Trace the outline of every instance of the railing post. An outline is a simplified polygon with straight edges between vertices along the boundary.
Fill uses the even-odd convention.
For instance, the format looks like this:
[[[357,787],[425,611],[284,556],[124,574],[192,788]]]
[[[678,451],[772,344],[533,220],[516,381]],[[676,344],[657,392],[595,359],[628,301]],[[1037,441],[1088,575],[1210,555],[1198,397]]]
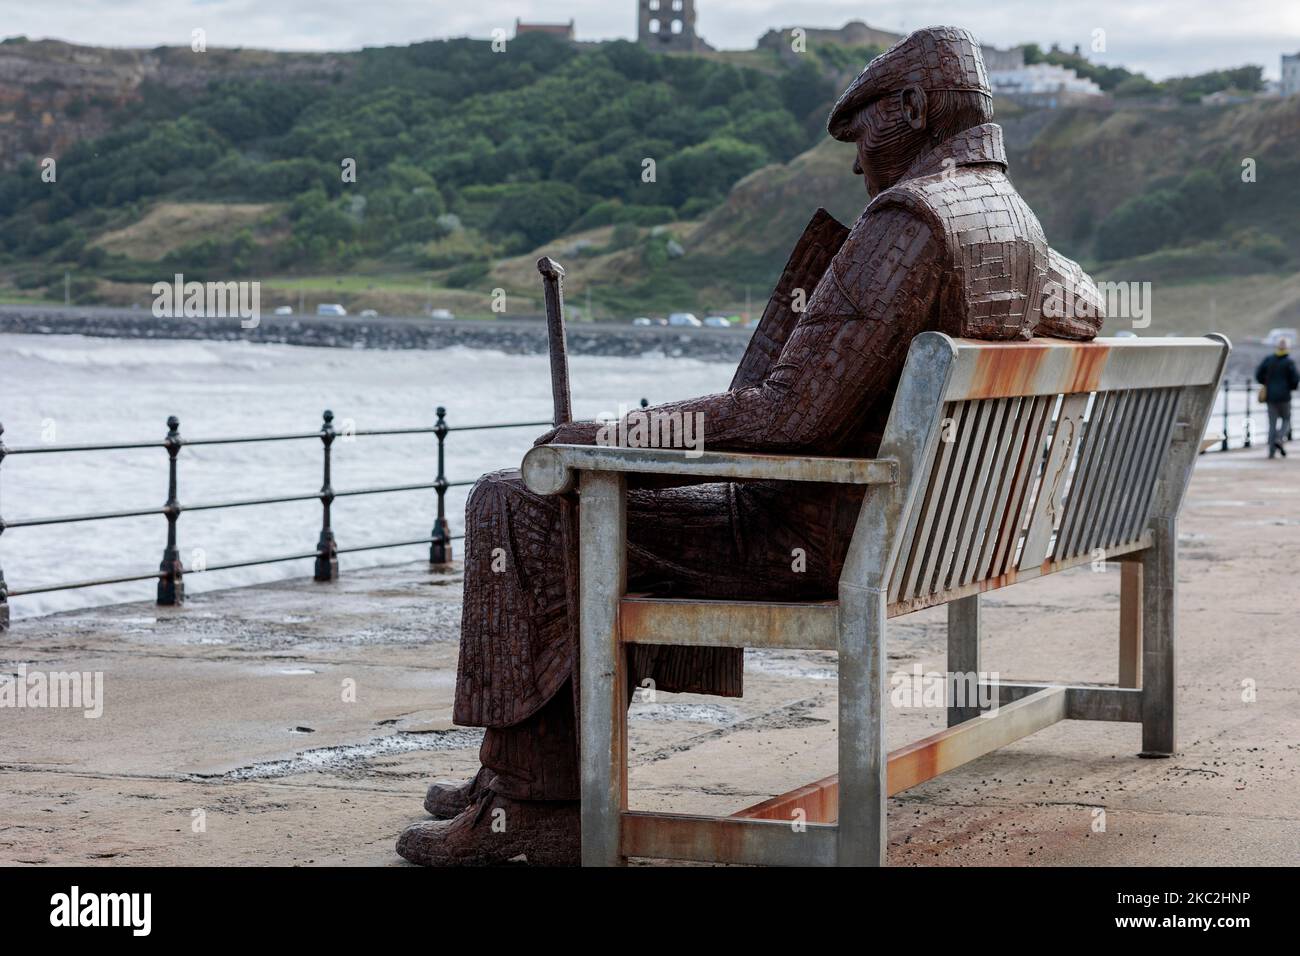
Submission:
[[[331,505],[335,497],[331,482],[331,449],[335,434],[332,422],[334,416],[331,410],[323,411],[323,422],[320,432],[323,448],[323,482],[319,497],[321,501],[323,514],[321,531],[317,546],[314,579],[319,582],[326,582],[338,580],[337,546],[331,525]]]
[[[7,587],[4,577],[2,568],[0,568],[0,632],[8,631],[10,622]],[[0,422],[0,463],[2,465],[7,452],[3,441],[4,427]],[[4,519],[0,516],[0,536],[2,536],[5,528]]]
[[[168,498],[163,510],[168,524],[167,542],[160,566],[160,575],[157,591],[157,605],[176,606],[184,603],[183,567],[177,547],[177,535],[176,526],[180,511],[177,489],[177,459],[182,443],[179,431],[179,419],[175,416],[170,416],[167,421],[168,431],[164,442],[169,458]]]
[[[1221,451],[1225,452],[1229,451],[1230,403],[1230,382],[1225,378],[1223,385],[1224,394],[1223,397],[1223,437]]]
[[[431,535],[430,563],[434,565],[442,565],[450,563],[453,559],[449,525],[446,517],[445,506],[445,495],[449,485],[445,473],[445,438],[449,431],[446,421],[446,408],[439,406],[436,410],[435,434],[437,438],[437,473],[435,481],[437,512]]]
[[[1248,448],[1252,447],[1253,423],[1251,416],[1251,401],[1252,387],[1248,380],[1244,385],[1245,401],[1245,416],[1243,425],[1244,431],[1244,442],[1243,447]]]

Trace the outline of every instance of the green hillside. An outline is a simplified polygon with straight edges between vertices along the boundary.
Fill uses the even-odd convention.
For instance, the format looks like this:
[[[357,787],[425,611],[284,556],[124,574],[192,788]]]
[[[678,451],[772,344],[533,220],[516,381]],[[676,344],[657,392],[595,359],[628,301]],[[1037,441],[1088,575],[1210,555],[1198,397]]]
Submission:
[[[680,310],[733,312],[760,307],[801,227],[818,205],[851,222],[866,201],[850,147],[826,139],[824,114],[843,81],[874,49],[819,48],[792,63],[765,51],[663,57],[626,42],[574,46],[548,36],[525,35],[499,54],[485,41],[451,40],[330,55],[320,62],[276,54],[188,61],[184,50],[157,57],[171,70],[125,93],[108,88],[80,108],[43,79],[30,90],[6,88],[5,96],[30,99],[17,114],[57,108],[92,116],[107,133],[84,136],[59,153],[57,182],[43,181],[34,144],[26,161],[0,175],[0,298],[63,299],[65,273],[77,302],[146,303],[149,284],[178,270],[195,279],[258,277],[273,304],[340,300],[351,307],[413,312],[433,306],[487,316],[493,290],[505,288],[511,314],[539,309],[533,259],[544,251],[566,262],[573,304],[599,318]],[[1257,82],[1257,67],[1155,84],[1118,68],[1100,68],[1054,50],[1042,56],[1095,72],[1117,98],[1092,108],[1026,109],[998,100],[1015,182],[1040,217],[1052,243],[1104,278],[1152,282],[1173,321],[1199,322],[1201,312],[1251,331],[1300,318],[1293,285],[1300,254],[1300,97],[1209,108],[1191,100],[1219,84]],[[55,77],[73,71],[88,49],[36,43]],[[1255,182],[1242,181],[1244,160],[1253,160]],[[20,49],[5,41],[0,59]]]
[[[1230,107],[1177,106],[1147,109],[1006,111],[998,117],[1006,133],[1012,179],[1039,216],[1052,245],[1083,262],[1099,279],[1152,283],[1160,331],[1196,331],[1213,326],[1240,334],[1259,334],[1273,326],[1300,322],[1300,301],[1295,288],[1300,263],[1300,99],[1259,100]],[[725,203],[710,213],[684,240],[687,255],[629,280],[626,261],[607,278],[653,297],[659,289],[680,296],[695,288],[708,306],[731,311],[744,301],[746,285],[754,297],[765,294],[811,211],[821,204],[846,223],[856,219],[867,199],[860,180],[850,174],[853,148],[824,138],[815,148],[784,165],[766,167],[737,183]],[[1254,160],[1254,181],[1243,181],[1243,160]]]
[[[765,165],[787,161],[817,141],[820,110],[835,86],[811,61],[802,69],[736,67],[725,58],[655,56],[626,41],[579,49],[549,36],[527,35],[512,41],[503,55],[483,41],[451,40],[346,55],[346,77],[294,79],[218,78],[194,95],[147,83],[140,99],[124,105],[107,135],[78,142],[58,157],[57,181],[48,183],[30,161],[0,178],[0,263],[19,287],[40,288],[74,265],[79,274],[132,283],[172,269],[232,276],[274,273],[335,273],[375,267],[427,272],[450,286],[466,286],[484,274],[492,260],[522,252],[569,231],[622,223],[638,228],[701,215],[721,202],[737,179]],[[163,201],[174,204],[272,204],[264,216],[237,229],[216,230],[149,261],[97,240],[105,233],[127,230]]]

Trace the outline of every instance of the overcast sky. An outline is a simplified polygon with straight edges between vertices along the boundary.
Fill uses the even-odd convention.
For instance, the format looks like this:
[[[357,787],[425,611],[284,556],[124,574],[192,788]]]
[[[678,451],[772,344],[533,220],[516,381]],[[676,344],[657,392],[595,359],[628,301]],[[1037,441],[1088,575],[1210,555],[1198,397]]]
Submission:
[[[1263,64],[1267,76],[1277,78],[1281,52],[1300,52],[1300,0],[986,0],[982,2],[918,0],[697,0],[698,30],[712,45],[725,49],[751,48],[766,28],[798,26],[837,27],[854,18],[896,33],[938,23],[968,27],[983,41],[1001,47],[1030,41],[1090,50],[1094,30],[1105,30],[1106,53],[1089,54],[1097,61],[1127,66],[1158,78],[1250,63]],[[240,0],[0,0],[0,34],[58,38],[86,44],[124,46],[189,45],[191,30],[205,28],[209,46],[240,46],[295,50],[339,50],[451,36],[489,36],[495,27],[512,32],[516,16],[528,21],[576,21],[579,39],[633,38],[636,31],[636,0]]]

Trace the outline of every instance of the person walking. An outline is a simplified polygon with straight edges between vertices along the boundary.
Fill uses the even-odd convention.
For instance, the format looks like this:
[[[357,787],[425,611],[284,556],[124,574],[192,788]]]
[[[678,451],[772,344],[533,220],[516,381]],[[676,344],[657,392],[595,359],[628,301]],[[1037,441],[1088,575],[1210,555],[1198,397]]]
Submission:
[[[1285,442],[1289,439],[1291,424],[1291,394],[1300,384],[1300,375],[1295,362],[1289,355],[1290,341],[1284,337],[1278,339],[1275,352],[1261,361],[1255,373],[1256,380],[1262,387],[1263,397],[1267,406],[1269,429],[1269,459],[1279,453],[1286,458]]]

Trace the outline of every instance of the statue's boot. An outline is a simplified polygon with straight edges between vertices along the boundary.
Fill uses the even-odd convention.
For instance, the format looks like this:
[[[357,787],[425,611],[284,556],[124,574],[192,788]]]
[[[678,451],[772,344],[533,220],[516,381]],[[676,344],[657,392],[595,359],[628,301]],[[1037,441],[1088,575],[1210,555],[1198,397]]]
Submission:
[[[436,820],[449,820],[455,817],[476,801],[494,775],[488,768],[482,767],[472,779],[460,784],[449,784],[435,783],[429,786],[424,803],[425,810]]]
[[[485,866],[517,862],[540,866],[577,866],[580,862],[580,832],[579,803],[575,801],[516,801],[485,788],[476,801],[453,819],[418,823],[410,826],[398,838],[397,853],[410,862],[426,866]]]

